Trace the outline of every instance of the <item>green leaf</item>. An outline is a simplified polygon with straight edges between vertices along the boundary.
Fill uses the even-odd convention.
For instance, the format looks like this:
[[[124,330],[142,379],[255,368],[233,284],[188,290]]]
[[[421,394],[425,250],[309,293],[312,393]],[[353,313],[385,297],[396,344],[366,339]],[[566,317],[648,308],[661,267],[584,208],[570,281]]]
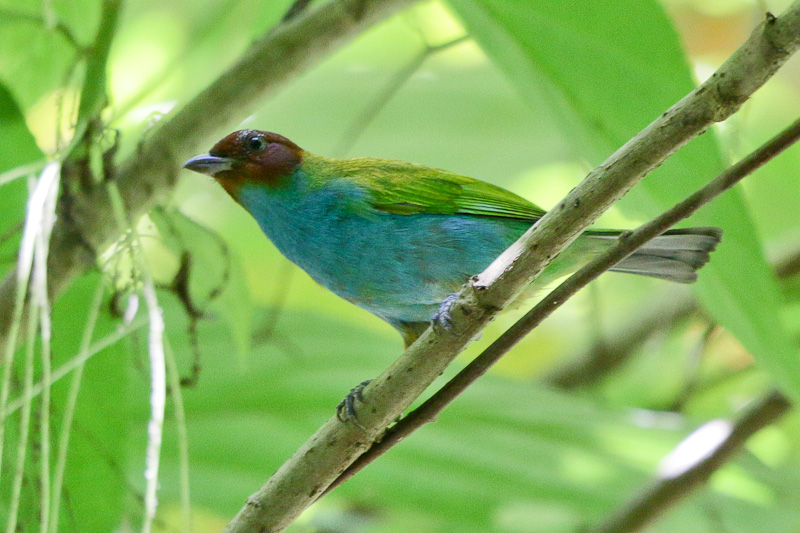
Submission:
[[[602,519],[650,478],[657,464],[694,426],[678,414],[616,409],[519,380],[505,379],[491,374],[482,379],[441,414],[437,422],[420,430],[317,504],[308,517],[316,528],[328,530],[323,524],[356,508],[375,511],[371,531],[575,531]],[[286,309],[277,332],[291,336],[295,352],[289,354],[279,342],[255,345],[246,372],[228,359],[229,337],[221,324],[208,323],[200,332],[205,357],[204,376],[196,387],[184,391],[191,447],[192,504],[215,511],[224,523],[241,507],[243,501],[322,423],[332,416],[340,399],[357,382],[377,375],[400,350],[399,344],[356,323],[305,310]],[[169,416],[165,430],[160,498],[166,506],[178,499],[178,458],[173,419]],[[722,471],[756,483],[765,473],[764,465],[742,458]],[[141,424],[131,449],[142,449],[146,434],[146,409],[140,407],[135,415]],[[186,357],[192,347],[171,335],[177,356]],[[181,309],[165,301],[165,318],[170,325]],[[787,523],[798,523],[800,510],[788,504]],[[701,530],[702,515],[679,530]],[[713,489],[708,496],[723,501],[737,501]],[[779,498],[788,503],[794,492],[786,489]],[[514,521],[523,514],[532,521],[516,525]],[[450,368],[443,379],[450,378],[459,368]],[[147,406],[145,389],[140,404]]]
[[[6,171],[42,160],[44,156],[27,127],[23,115],[9,90],[4,84],[0,82],[0,138],[3,139],[4,148],[0,153],[0,177]],[[23,220],[27,198],[27,184],[23,177],[1,187],[2,207],[0,211],[0,257],[11,257],[15,255],[21,232],[14,229]]]
[[[36,22],[35,18],[42,10],[34,7],[34,11],[27,13],[33,19],[26,19],[24,14],[18,18],[4,12],[2,31],[0,33],[0,76],[8,87],[14,92],[21,107],[27,111],[35,104],[48,95],[54,95],[54,91],[63,86],[64,80],[76,52],[55,29],[49,30],[44,27],[44,23]],[[93,19],[95,15],[82,13],[84,20]],[[22,11],[15,8],[22,3],[16,3],[14,11]]]
[[[0,154],[0,173],[16,167],[32,163],[43,158],[43,154],[37,145],[33,136],[27,127],[24,117],[11,93],[4,83],[0,83],[0,136],[3,140],[4,146]]]
[[[121,343],[110,347],[91,358],[87,363],[83,374],[69,443],[59,531],[112,531],[118,527],[130,496],[126,478],[124,458],[129,449],[128,436],[132,421],[124,409],[134,387],[141,387],[141,380],[133,380],[133,387],[129,387],[132,366],[126,362],[125,344]],[[91,302],[98,283],[103,283],[99,275],[95,273],[78,279],[57,302],[54,308],[53,365],[58,368],[78,353]],[[72,378],[72,373],[52,387],[53,454],[55,454],[68,392]],[[98,339],[114,331],[118,324],[117,320],[101,309],[94,337]]]
[[[513,0],[449,0],[451,4],[485,52],[505,72],[531,106],[550,116],[563,137],[571,141],[577,155],[596,165],[693,88],[692,76],[676,33],[657,2],[563,2],[556,0],[525,2]],[[731,331],[796,399],[800,400],[800,361],[779,317],[779,293],[739,190],[733,190],[712,203],[691,219],[694,224],[721,226],[726,232],[722,243],[700,275],[696,288],[699,298],[715,319]],[[725,166],[714,135],[704,135],[694,140],[643,181],[620,205],[650,217],[669,207],[708,181]]]

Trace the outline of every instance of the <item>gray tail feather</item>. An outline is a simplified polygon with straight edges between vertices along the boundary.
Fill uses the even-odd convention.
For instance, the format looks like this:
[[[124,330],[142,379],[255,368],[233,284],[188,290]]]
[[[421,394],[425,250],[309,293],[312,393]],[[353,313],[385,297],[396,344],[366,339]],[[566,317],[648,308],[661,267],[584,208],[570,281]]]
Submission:
[[[680,283],[691,283],[697,280],[697,271],[709,261],[709,254],[715,249],[721,238],[723,232],[720,228],[710,227],[693,228],[670,230],[652,240],[633,254],[613,267],[611,271],[628,273],[657,278]]]

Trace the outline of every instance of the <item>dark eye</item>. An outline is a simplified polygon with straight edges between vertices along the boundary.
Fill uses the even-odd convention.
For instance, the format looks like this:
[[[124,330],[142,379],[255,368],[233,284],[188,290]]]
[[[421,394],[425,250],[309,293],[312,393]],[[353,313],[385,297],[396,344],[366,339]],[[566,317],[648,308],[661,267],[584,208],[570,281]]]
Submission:
[[[265,150],[267,146],[267,142],[263,136],[255,135],[248,138],[246,142],[247,147],[250,151],[255,152],[261,152]]]

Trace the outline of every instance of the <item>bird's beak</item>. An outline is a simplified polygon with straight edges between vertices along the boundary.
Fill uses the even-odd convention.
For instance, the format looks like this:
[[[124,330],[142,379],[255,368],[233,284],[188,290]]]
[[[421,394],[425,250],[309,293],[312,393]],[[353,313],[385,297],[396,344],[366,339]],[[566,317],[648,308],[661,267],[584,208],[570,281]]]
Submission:
[[[183,168],[212,176],[220,172],[231,170],[235,160],[231,158],[213,156],[209,154],[203,154],[187,160],[183,165]]]

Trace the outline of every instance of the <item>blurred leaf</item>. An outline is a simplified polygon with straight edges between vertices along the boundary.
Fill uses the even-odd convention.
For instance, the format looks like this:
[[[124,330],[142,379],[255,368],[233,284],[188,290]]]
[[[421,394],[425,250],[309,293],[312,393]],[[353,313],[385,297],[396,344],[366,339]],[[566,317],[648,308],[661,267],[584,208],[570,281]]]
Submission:
[[[0,136],[3,140],[4,146],[0,154],[0,173],[16,167],[32,163],[43,158],[43,154],[37,145],[33,136],[28,129],[21,111],[6,85],[0,82]]]
[[[3,9],[3,19],[0,25],[0,75],[18,99],[21,107],[27,111],[44,96],[62,86],[67,72],[76,52],[55,29],[51,30],[46,29],[43,21],[36,21],[42,14],[42,8],[31,3],[26,7],[23,2],[1,2],[0,7],[8,5],[9,9]],[[86,6],[86,10],[82,10],[80,20],[85,24],[89,21],[96,20],[91,7],[99,2],[95,0],[77,0],[74,4]],[[58,4],[73,4],[59,1]],[[38,68],[30,68],[34,64]],[[20,17],[13,14],[21,13]]]
[[[596,165],[693,88],[691,73],[672,25],[656,2],[564,2],[549,0],[534,3],[509,0],[449,0],[483,49],[509,76],[532,107],[557,116],[565,137],[572,140],[576,152]],[[696,286],[699,298],[717,320],[728,329],[760,360],[787,392],[800,400],[800,363],[797,352],[781,324],[779,313],[780,296],[739,190],[728,192],[692,218],[694,223],[721,226],[727,233],[709,265],[705,267]],[[627,205],[651,217],[703,185],[724,167],[714,136],[706,134],[694,140],[633,190]]]
[[[598,521],[649,479],[659,460],[694,427],[678,414],[608,408],[594,404],[592,398],[579,398],[489,374],[449,407],[436,422],[416,433],[316,505],[294,526],[299,530],[334,513],[344,514],[356,509],[374,512],[374,523],[366,531],[485,531],[566,532]],[[279,331],[294,332],[299,354],[288,357],[276,343],[255,346],[246,372],[231,363],[228,353],[229,335],[219,324],[209,323],[201,329],[202,346],[210,353],[205,370],[214,380],[201,380],[197,387],[184,390],[191,442],[192,491],[194,506],[216,511],[221,517],[231,517],[246,499],[318,426],[333,414],[337,403],[355,382],[376,375],[397,353],[382,336],[330,316],[286,310]],[[165,505],[177,501],[178,460],[173,427],[166,427],[161,498]],[[741,460],[733,463],[734,475],[748,482],[762,482],[765,475],[781,473],[757,462]],[[543,519],[513,524],[513,517],[541,510]],[[145,411],[140,409],[136,444],[145,440]],[[174,328],[180,310],[168,303],[164,315]],[[786,523],[798,523],[800,509],[787,505]],[[694,514],[687,530],[702,530],[705,518]],[[711,490],[721,502],[736,502],[736,498]],[[178,356],[191,350],[185,343],[174,343]],[[331,332],[328,337],[298,334],[313,330]],[[791,502],[793,492],[787,490],[777,501]],[[449,377],[459,369],[451,368],[442,379]],[[359,339],[359,349],[353,349],[352,339]]]
[[[191,303],[196,310],[211,318],[218,315],[225,322],[231,332],[239,359],[243,361],[249,349],[252,325],[252,304],[243,269],[237,256],[222,239],[214,231],[199,224],[179,211],[175,210],[166,211],[155,210],[150,214],[166,244],[178,256],[179,260],[186,261],[184,274],[189,282],[186,286]]]
[[[127,405],[131,367],[125,356],[124,343],[109,348],[90,359],[86,365],[77,402],[70,440],[59,531],[112,531],[118,528],[123,513],[136,498],[129,492],[125,457],[130,450],[128,438],[131,421],[123,407]],[[78,353],[89,306],[98,283],[102,283],[99,275],[93,274],[77,280],[57,303],[53,310],[54,333],[53,339],[54,369]],[[54,442],[59,436],[67,392],[71,378],[71,374],[53,386],[52,418]],[[112,331],[117,325],[116,320],[101,310],[94,338],[98,339]],[[141,386],[146,395],[147,383],[143,380]]]
[[[15,168],[39,161],[44,157],[27,127],[24,118],[11,93],[4,84],[0,82],[0,136],[3,140],[4,148],[0,153],[0,174]],[[16,231],[24,216],[27,197],[27,180],[23,177],[0,188],[0,195],[2,195],[2,209],[0,209],[0,262],[12,262],[22,231]]]
[[[262,6],[256,11],[252,20],[253,24],[253,32],[252,36],[254,39],[260,37],[277,24],[288,10],[289,6],[293,4],[294,0],[281,0],[270,2]],[[310,6],[306,9],[314,9],[314,6]]]

